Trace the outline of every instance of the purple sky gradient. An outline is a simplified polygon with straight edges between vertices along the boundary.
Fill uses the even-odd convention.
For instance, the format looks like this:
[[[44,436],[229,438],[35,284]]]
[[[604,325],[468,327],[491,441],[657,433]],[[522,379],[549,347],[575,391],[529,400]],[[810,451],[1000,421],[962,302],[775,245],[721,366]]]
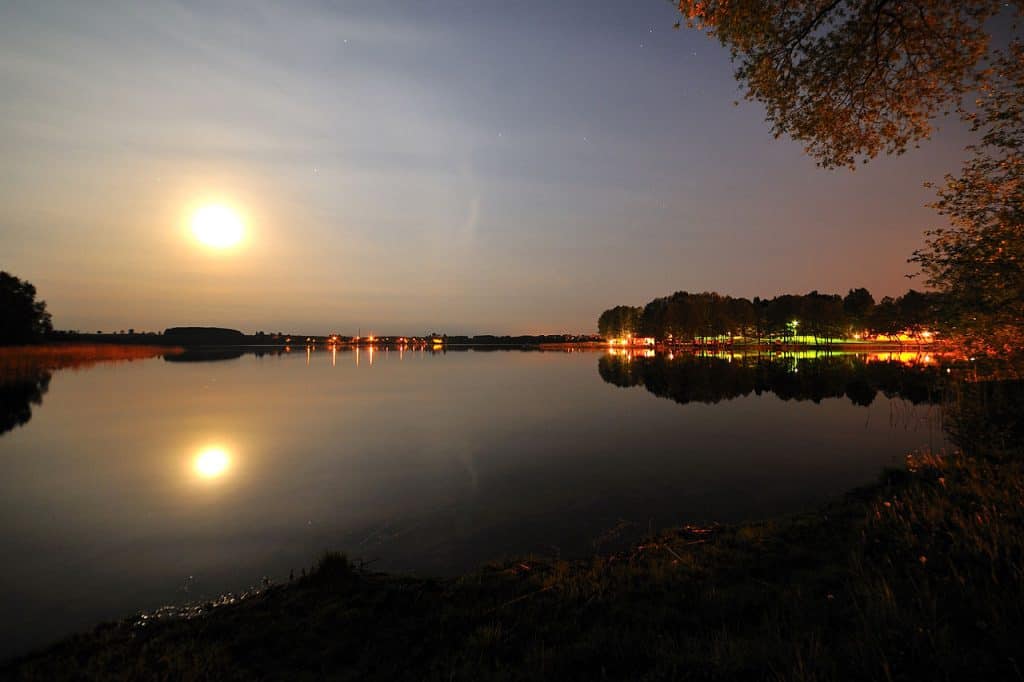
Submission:
[[[696,31],[673,31],[674,8],[663,0],[560,2],[245,2],[4,3],[0,17],[0,267],[34,282],[61,328],[92,330],[211,324],[254,330],[492,333],[594,331],[600,310],[686,289],[750,296],[867,286],[877,297],[905,292],[912,267],[905,260],[940,219],[924,206],[933,195],[921,185],[959,168],[969,137],[955,120],[944,121],[935,139],[904,156],[879,159],[856,172],[820,170],[790,139],[773,140],[759,104],[742,102],[725,49]],[[188,211],[207,200],[228,201],[243,213],[250,233],[245,248],[221,255],[202,251],[187,238]]]

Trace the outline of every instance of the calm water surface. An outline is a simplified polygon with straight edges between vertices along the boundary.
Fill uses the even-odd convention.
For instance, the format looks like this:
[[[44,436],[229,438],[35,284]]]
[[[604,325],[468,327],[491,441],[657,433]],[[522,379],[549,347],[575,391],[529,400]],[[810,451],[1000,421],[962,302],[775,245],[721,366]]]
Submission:
[[[325,548],[342,550],[389,570],[441,573],[460,571],[506,555],[534,552],[568,555],[592,552],[609,530],[626,523],[627,533],[689,522],[738,520],[807,509],[873,478],[914,449],[943,446],[934,406],[900,382],[900,369],[880,373],[858,359],[785,361],[762,365],[732,361],[626,357],[586,352],[307,352],[302,351],[199,362],[152,360],[54,372],[39,405],[24,404],[32,418],[0,436],[0,532],[4,549],[4,579],[0,586],[0,657],[15,654],[96,622],[171,603],[195,600],[297,573]]]

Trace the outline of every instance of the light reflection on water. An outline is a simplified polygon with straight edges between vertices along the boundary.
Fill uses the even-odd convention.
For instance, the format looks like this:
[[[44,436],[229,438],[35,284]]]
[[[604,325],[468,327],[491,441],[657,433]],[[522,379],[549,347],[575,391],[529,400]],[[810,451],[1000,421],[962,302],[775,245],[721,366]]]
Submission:
[[[726,361],[756,359],[779,359],[787,361],[804,360],[816,360],[832,358],[855,358],[864,362],[898,363],[908,367],[923,366],[937,366],[943,359],[940,353],[923,350],[824,351],[815,349],[778,351],[767,349],[761,351],[725,350],[711,350],[667,349],[661,352],[651,348],[624,348],[608,347],[604,352],[611,357],[630,359],[635,358],[652,358],[660,356],[672,361],[677,357],[682,359],[705,358],[718,358]]]
[[[356,350],[319,348],[285,353],[197,355],[173,362],[152,360],[53,374],[46,391],[22,391],[32,412],[0,438],[0,532],[9,559],[0,599],[0,657],[105,619],[172,602],[205,598],[297,572],[325,548],[344,550],[385,570],[456,572],[508,554],[532,552],[578,554],[600,549],[594,541],[624,521],[638,529],[710,520],[726,521],[805,509],[871,479],[915,448],[943,446],[929,405],[902,397],[883,360],[869,373],[870,357],[849,368],[837,360],[817,366],[805,355],[786,365],[743,368],[750,360],[713,358],[697,362],[678,353],[662,368],[665,356],[579,352],[452,352],[368,347]]]

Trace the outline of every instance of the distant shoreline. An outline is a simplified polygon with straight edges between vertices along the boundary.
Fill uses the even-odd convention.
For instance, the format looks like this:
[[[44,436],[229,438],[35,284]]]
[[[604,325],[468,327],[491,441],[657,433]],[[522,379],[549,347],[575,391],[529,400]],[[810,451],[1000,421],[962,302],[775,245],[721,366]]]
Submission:
[[[165,334],[86,334],[55,337],[34,345],[19,348],[35,348],[69,346],[131,346],[162,347],[170,349],[235,348],[287,348],[322,347],[353,348],[360,347],[434,349],[538,348],[552,350],[572,349],[611,350],[633,353],[646,351],[667,352],[748,352],[765,353],[815,350],[881,352],[891,351],[912,352],[942,352],[942,345],[932,342],[881,341],[851,341],[807,343],[756,342],[688,343],[618,346],[603,340],[582,340],[552,341],[550,336],[485,337],[483,341],[475,337],[451,337],[438,343],[428,342],[421,339],[411,342],[396,340],[403,337],[384,337],[372,339],[345,340],[322,336],[294,337],[288,340],[246,335],[228,340],[168,338]]]

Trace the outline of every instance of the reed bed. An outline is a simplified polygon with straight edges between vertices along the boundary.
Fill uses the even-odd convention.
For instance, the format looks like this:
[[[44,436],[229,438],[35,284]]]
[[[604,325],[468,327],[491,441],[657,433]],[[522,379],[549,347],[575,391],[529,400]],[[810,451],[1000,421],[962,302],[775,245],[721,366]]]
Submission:
[[[9,346],[0,347],[0,381],[15,381],[37,376],[39,373],[61,369],[80,369],[107,362],[127,362],[183,352],[181,348],[143,345],[93,344],[46,344],[48,345]]]

